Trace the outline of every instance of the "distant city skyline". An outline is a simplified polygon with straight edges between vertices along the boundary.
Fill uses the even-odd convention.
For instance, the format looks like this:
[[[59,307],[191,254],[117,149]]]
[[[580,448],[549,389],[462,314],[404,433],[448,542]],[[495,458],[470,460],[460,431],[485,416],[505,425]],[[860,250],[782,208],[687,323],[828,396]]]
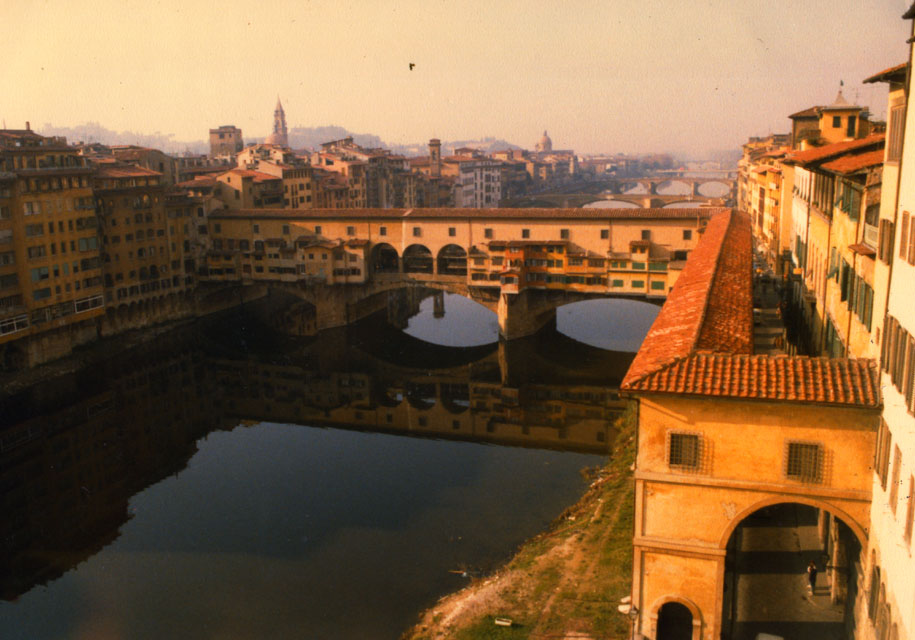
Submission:
[[[212,127],[229,124],[242,128],[246,140],[269,135],[277,96],[282,100],[289,128],[333,125],[376,135],[393,146],[420,143],[432,137],[455,140],[495,137],[531,149],[546,128],[556,147],[583,153],[696,153],[738,147],[748,136],[789,131],[788,114],[834,100],[841,80],[846,99],[870,108],[874,119],[884,119],[886,86],[860,84],[865,77],[908,59],[906,0],[871,3],[811,0],[790,5],[790,23],[780,12],[756,3],[713,1],[695,5],[640,1],[558,3],[541,1],[431,5],[425,2],[275,3],[264,5],[227,1],[215,5],[169,1],[155,3],[101,1],[86,3],[6,3],[0,10],[8,42],[0,79],[8,89],[0,99],[0,116],[8,127],[73,127],[94,121],[111,130],[171,134],[177,142],[204,141]]]

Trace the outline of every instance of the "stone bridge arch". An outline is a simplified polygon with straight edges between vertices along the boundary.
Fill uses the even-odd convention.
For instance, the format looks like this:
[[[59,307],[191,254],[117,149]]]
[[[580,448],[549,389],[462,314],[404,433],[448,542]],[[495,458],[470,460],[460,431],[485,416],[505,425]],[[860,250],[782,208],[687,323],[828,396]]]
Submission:
[[[411,244],[403,251],[403,273],[425,273],[432,274],[434,271],[434,258],[430,249],[422,244]]]

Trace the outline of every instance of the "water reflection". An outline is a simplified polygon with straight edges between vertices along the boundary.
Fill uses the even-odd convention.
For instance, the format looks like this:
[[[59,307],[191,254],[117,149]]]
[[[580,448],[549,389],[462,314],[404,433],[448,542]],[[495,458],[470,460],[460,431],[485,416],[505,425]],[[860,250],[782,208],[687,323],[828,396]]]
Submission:
[[[215,319],[95,365],[90,375],[83,371],[0,399],[0,594],[0,625],[6,637],[118,636],[197,637],[232,627],[239,636],[396,637],[418,610],[461,582],[447,571],[462,563],[490,567],[570,503],[582,486],[577,470],[600,459],[556,450],[603,454],[614,435],[609,423],[622,406],[616,387],[632,355],[592,349],[550,330],[522,341],[463,348],[432,346],[372,318],[357,326],[323,333],[313,340],[279,337],[243,317]],[[417,436],[421,439],[390,438],[386,433]],[[483,447],[478,442],[509,445],[513,448]],[[333,428],[319,431],[291,424]]]
[[[591,346],[603,349],[622,351],[636,351],[647,333],[648,329],[660,310],[660,306],[635,300],[617,299],[582,301],[557,308],[557,330],[570,337]]]
[[[500,334],[497,315],[485,307],[463,296],[444,292],[437,301],[435,295],[425,298],[420,305],[420,312],[409,319],[407,327],[404,331],[409,335],[430,343],[449,346],[473,346],[497,342]]]

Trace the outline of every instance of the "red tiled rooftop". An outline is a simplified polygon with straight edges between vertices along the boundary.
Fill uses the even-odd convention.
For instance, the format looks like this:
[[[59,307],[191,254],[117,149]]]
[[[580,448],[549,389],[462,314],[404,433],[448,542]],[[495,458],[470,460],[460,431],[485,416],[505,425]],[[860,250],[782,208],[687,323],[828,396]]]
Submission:
[[[819,117],[819,112],[822,108],[822,106],[815,106],[795,113],[788,116],[790,119],[803,118]]]
[[[869,146],[881,144],[885,141],[885,134],[880,133],[870,135],[864,138],[841,142],[796,152],[787,156],[786,161],[791,163],[804,164],[821,161],[836,156],[858,149],[864,149]]]
[[[142,177],[161,177],[161,173],[141,167],[132,165],[118,166],[100,166],[97,168],[96,176],[102,178],[119,178]]]
[[[897,82],[904,82],[907,74],[908,62],[904,62],[883,70],[863,80],[862,83],[867,83],[888,82],[892,81]]]
[[[752,278],[752,240],[749,220],[745,214],[725,211],[712,218],[626,374],[620,389],[638,393],[661,393],[775,401],[849,405],[870,408],[880,406],[879,381],[875,363],[871,360],[859,360],[753,355]]]
[[[860,154],[843,156],[821,165],[822,169],[844,174],[850,174],[871,167],[883,164],[884,156],[884,150],[882,148]]]
[[[879,378],[874,360],[858,360],[738,354],[722,354],[699,352],[673,361],[641,378],[631,389],[646,392],[656,392],[745,399],[847,405],[870,408],[880,407]]]

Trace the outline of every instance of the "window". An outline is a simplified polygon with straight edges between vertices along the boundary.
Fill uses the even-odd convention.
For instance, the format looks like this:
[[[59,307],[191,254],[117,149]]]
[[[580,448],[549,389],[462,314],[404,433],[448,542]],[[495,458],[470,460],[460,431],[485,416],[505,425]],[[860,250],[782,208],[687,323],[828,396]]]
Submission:
[[[891,264],[894,238],[894,223],[889,220],[879,220],[879,229],[878,256],[880,260],[886,264]]]
[[[894,446],[892,479],[890,486],[889,503],[890,509],[894,516],[896,513],[898,494],[900,479],[901,462],[902,455],[898,445]]]
[[[833,116],[832,121],[832,127],[835,128],[841,128],[841,116]]]
[[[412,233],[413,237],[421,237],[421,228],[419,227],[413,227],[412,229]]]
[[[898,161],[901,156],[904,128],[904,121],[905,105],[899,105],[891,107],[889,122],[889,138],[887,142],[887,161]]]
[[[856,129],[856,116],[850,115],[847,120],[846,135],[849,137],[854,137]]]
[[[46,249],[44,245],[40,245],[27,248],[27,254],[30,259],[42,257],[46,256]]]
[[[600,238],[603,239],[609,239],[609,230],[607,229],[602,229],[600,232]]]
[[[631,283],[632,288],[635,288],[644,289],[645,285],[645,281],[643,280],[633,280]]]
[[[50,287],[45,288],[33,291],[33,299],[37,301],[38,300],[42,300],[51,297],[51,291]]]
[[[700,465],[701,442],[699,434],[692,433],[672,432],[668,433],[667,459],[669,467],[678,467],[686,469],[698,469]]]
[[[43,280],[49,279],[49,267],[39,267],[31,269],[31,282],[37,282]]]
[[[44,233],[44,226],[41,224],[29,224],[25,226],[25,236],[30,237],[42,236]]]
[[[485,228],[484,231],[484,237],[487,239],[492,239],[493,237],[493,229],[489,228]]]
[[[665,282],[663,281],[652,281],[651,284],[651,289],[654,290],[663,290],[665,286]]]
[[[259,224],[253,224],[253,232],[254,234],[258,234],[260,233]]]
[[[454,227],[449,227],[448,229],[448,233],[449,237],[453,237],[456,236],[456,228]]]
[[[625,282],[621,279],[615,279],[613,280],[612,281],[612,287],[616,288],[623,287]]]
[[[379,235],[382,236],[386,236],[387,234],[387,230],[386,226],[381,226],[379,229]]]
[[[346,230],[347,235],[352,236],[356,235],[355,234],[355,227],[353,226],[348,226],[347,225]]]
[[[902,217],[902,221],[900,231],[899,253],[899,257],[904,259],[907,257],[908,247],[908,236],[910,215],[908,211],[904,211]]]
[[[316,225],[314,228],[314,231],[315,235],[321,235],[322,231],[322,227],[320,225]]]
[[[907,545],[910,545],[913,531],[913,517],[915,517],[915,477],[910,476],[908,484],[907,501],[907,507],[904,534],[904,539]]]
[[[692,238],[692,230],[690,229],[684,229],[683,232],[683,240],[691,240]]]
[[[569,229],[561,229],[560,232],[560,238],[564,240],[568,240],[570,236]]]
[[[282,231],[283,235],[289,235],[290,231],[290,229],[289,225],[283,225],[282,227]]]
[[[643,229],[642,231],[641,229],[641,240],[645,241],[649,241],[651,238],[651,231],[647,229]]]
[[[806,482],[821,482],[822,447],[816,443],[798,442],[788,442],[787,448],[786,465],[785,475],[790,479]]]
[[[884,491],[887,487],[889,455],[892,438],[888,426],[885,421],[881,418],[880,426],[878,432],[874,460],[874,469],[880,481],[881,486]]]
[[[522,229],[522,238],[526,239],[530,237],[530,230],[528,229]]]

